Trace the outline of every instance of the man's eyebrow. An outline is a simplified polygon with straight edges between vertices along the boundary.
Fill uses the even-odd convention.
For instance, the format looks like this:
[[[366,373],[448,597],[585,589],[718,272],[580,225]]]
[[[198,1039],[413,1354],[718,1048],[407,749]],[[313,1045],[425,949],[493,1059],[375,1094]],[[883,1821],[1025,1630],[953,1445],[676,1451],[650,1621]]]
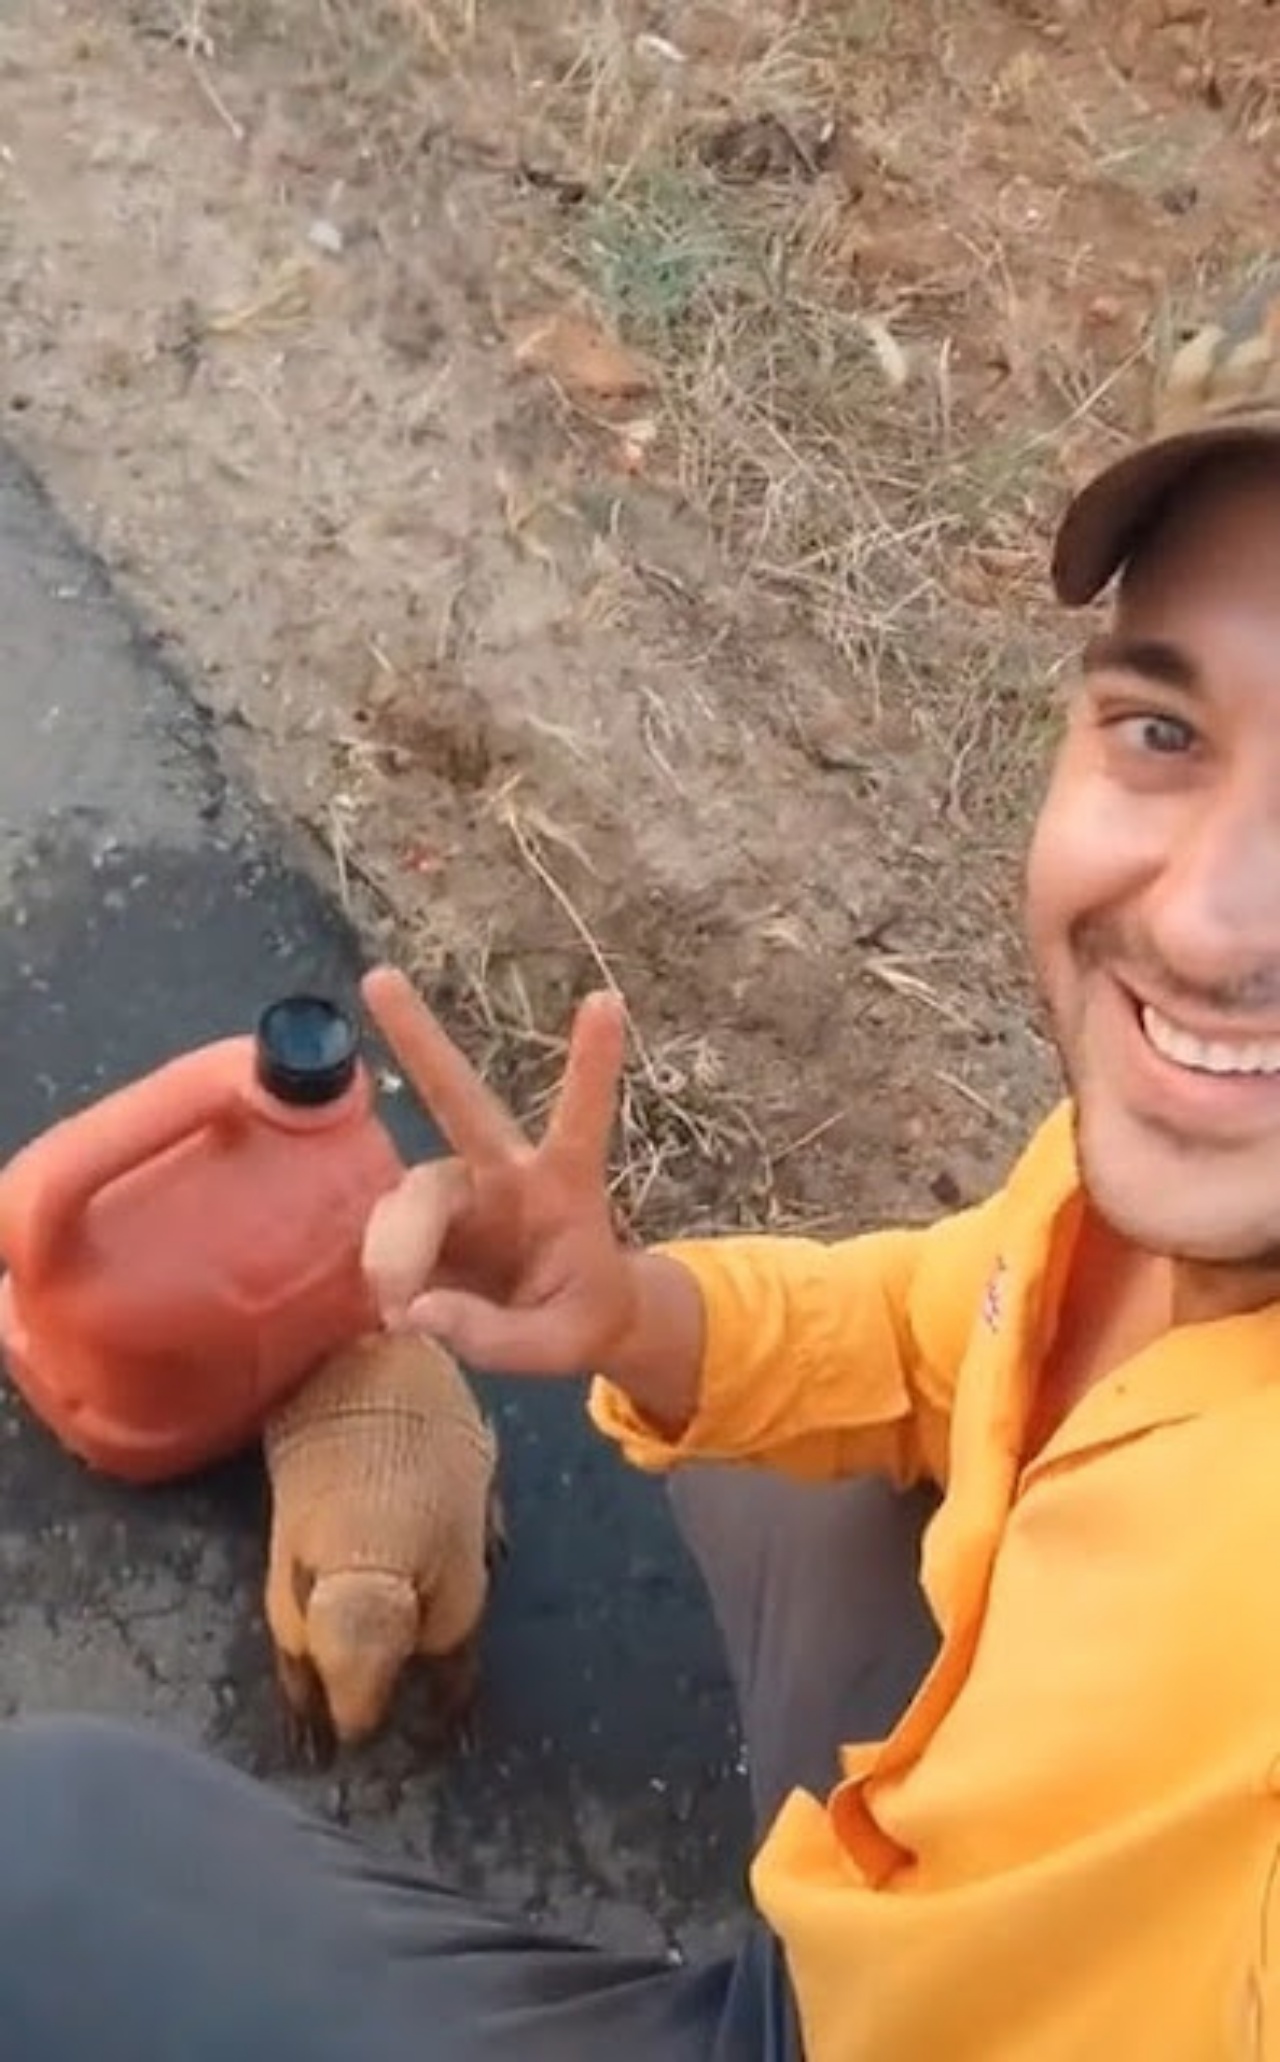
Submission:
[[[1081,664],[1084,672],[1119,671],[1143,677],[1191,695],[1202,692],[1201,677],[1194,663],[1179,647],[1158,639],[1129,637],[1121,633],[1107,633],[1091,639],[1083,649]]]

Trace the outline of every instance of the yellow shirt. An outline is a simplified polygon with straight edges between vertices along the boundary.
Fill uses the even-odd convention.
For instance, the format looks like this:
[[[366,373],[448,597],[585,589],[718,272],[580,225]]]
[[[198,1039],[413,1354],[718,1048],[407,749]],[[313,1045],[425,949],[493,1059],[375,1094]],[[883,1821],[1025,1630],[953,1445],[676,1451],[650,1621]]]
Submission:
[[[922,1581],[943,1636],[936,1664],[889,1739],[846,1748],[842,1779],[824,1802],[798,1790],[783,1807],[752,1866],[754,1898],[785,1946],[811,2062],[1244,2062],[1280,2057],[1280,1307],[1172,1331],[1092,1387],[1030,1464],[1022,1465],[1023,1425],[1059,1310],[1081,1209],[1070,1110],[1052,1115],[994,1198],[926,1229],[868,1234],[835,1244],[749,1237],[668,1246],[694,1271],[706,1299],[707,1343],[699,1412],[679,1444],[664,1444],[607,1382],[592,1384],[591,1416],[638,1466],[662,1470],[684,1455],[755,1460],[812,1478],[874,1468],[902,1485],[931,1474],[946,1485],[924,1547]]]

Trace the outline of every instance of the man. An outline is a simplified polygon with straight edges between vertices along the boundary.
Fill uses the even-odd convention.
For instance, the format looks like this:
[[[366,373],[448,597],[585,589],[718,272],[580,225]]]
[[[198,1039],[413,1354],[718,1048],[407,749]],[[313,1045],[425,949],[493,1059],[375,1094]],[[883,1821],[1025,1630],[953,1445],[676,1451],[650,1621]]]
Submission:
[[[638,1465],[671,1472],[674,1506],[710,1585],[742,1700],[761,1834],[751,1882],[761,1917],[732,1963],[689,1972],[523,1933],[387,1865],[219,1765],[132,1733],[62,1720],[0,1734],[0,2029],[14,2062],[287,2062],[540,2062],[608,2054],[621,2062],[1003,2062],[1280,2056],[1280,816],[1280,280],[1224,328],[1196,340],[1177,362],[1154,438],[1094,482],[1067,512],[1053,560],[1059,596],[1080,606],[1121,574],[1109,630],[1087,648],[1026,870],[1028,940],[1070,1088],[996,1196],[939,1224],[838,1242],[734,1238],[636,1254],[615,1240],[603,1176],[624,1040],[620,1005],[596,996],[580,1012],[550,1130],[535,1151],[396,976],[371,976],[367,1000],[450,1140],[451,1160],[413,1172],[370,1224],[367,1259],[387,1323],[427,1328],[483,1366],[550,1378],[591,1367],[594,1422]],[[912,1505],[935,1481],[945,1492],[924,1540],[922,1574],[937,1641],[900,1580]]]

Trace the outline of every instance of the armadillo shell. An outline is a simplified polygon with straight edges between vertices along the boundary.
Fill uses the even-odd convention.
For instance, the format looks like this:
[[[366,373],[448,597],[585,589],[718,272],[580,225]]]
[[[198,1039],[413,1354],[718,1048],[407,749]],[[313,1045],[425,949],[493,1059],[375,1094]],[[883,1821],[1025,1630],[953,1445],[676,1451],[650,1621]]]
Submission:
[[[372,1566],[419,1577],[460,1531],[479,1540],[496,1460],[496,1443],[464,1374],[443,1349],[426,1340],[376,1335],[332,1355],[270,1418],[264,1430],[264,1453],[273,1491],[275,1529],[288,1535],[294,1556],[314,1571]]]

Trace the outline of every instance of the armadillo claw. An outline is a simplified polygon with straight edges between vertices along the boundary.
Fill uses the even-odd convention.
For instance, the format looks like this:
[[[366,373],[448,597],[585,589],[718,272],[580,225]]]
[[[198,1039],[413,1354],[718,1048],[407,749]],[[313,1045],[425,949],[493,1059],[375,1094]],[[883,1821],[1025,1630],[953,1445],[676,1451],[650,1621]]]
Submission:
[[[290,1706],[283,1706],[284,1751],[291,1762],[318,1772],[328,1769],[336,1758],[337,1740],[326,1719],[295,1713]]]
[[[311,1663],[277,1652],[277,1676],[280,1693],[279,1706],[284,1753],[291,1762],[316,1770],[326,1769],[333,1762],[337,1749],[337,1738],[329,1718],[326,1699],[318,1676]]]

